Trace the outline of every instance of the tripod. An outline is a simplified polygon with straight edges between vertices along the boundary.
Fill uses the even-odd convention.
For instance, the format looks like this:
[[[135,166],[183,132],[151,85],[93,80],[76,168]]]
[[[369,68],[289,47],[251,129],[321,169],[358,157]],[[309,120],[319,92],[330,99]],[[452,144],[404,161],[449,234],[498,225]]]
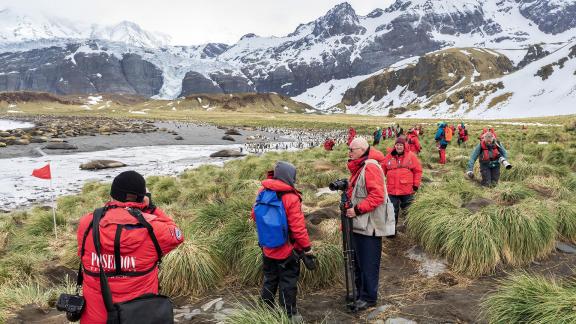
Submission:
[[[346,209],[348,201],[348,198],[344,189],[341,195],[340,207],[341,213],[342,235],[342,241],[344,261],[346,292],[346,306],[348,311],[352,313],[357,313],[357,307],[356,303],[357,299],[355,265],[355,251],[353,242],[351,238],[351,235],[353,227],[353,220],[346,216]]]

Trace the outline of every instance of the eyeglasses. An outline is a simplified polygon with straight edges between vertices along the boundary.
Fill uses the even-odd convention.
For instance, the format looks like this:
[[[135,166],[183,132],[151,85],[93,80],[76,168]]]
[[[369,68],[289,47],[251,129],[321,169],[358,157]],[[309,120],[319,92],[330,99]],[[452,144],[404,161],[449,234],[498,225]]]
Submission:
[[[348,148],[349,152],[353,152],[355,150],[362,149],[360,148],[349,148],[349,150]]]

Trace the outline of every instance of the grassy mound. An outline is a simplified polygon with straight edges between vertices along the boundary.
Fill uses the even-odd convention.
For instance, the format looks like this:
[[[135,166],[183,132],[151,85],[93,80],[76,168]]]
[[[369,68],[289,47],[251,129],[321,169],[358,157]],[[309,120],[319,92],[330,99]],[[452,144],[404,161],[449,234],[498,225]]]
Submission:
[[[437,152],[433,150],[422,150],[421,159],[429,176],[408,212],[407,229],[410,235],[429,252],[447,258],[456,272],[472,276],[478,276],[492,272],[501,265],[517,267],[547,256],[552,252],[557,239],[574,241],[576,235],[575,216],[572,201],[576,191],[576,176],[571,165],[571,151],[576,138],[569,136],[556,136],[557,143],[550,145],[540,145],[534,142],[549,140],[551,135],[544,129],[533,129],[524,134],[505,129],[497,132],[505,145],[510,140],[509,159],[513,166],[511,170],[501,169],[500,183],[494,188],[479,187],[479,180],[468,180],[463,175],[467,168],[463,156],[469,156],[472,147],[450,145],[447,151],[449,162],[445,165],[437,165]],[[429,138],[425,138],[423,146],[428,148],[434,142]],[[474,173],[479,174],[477,161]]]
[[[576,323],[576,312],[573,311],[576,304],[576,282],[572,280],[563,282],[553,279],[548,279],[537,275],[533,275],[523,274],[515,275],[501,282],[498,290],[487,298],[483,304],[483,310],[487,319],[491,323]]]

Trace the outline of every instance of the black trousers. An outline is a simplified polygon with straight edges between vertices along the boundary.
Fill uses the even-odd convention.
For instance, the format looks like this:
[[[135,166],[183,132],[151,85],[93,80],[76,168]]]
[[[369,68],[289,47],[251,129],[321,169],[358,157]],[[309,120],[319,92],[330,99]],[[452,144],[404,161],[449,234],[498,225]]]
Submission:
[[[390,200],[392,203],[394,207],[395,219],[397,225],[400,209],[404,210],[408,208],[414,199],[413,194],[409,194],[411,195],[389,195]]]
[[[382,237],[370,236],[354,233],[353,232],[353,237],[355,253],[355,274],[357,294],[358,298],[369,303],[376,303],[378,296],[379,273],[382,247]]]
[[[263,272],[264,276],[263,287],[261,293],[261,297],[264,302],[274,308],[276,293],[279,287],[279,303],[286,311],[289,316],[293,315],[297,313],[296,303],[297,291],[297,284],[300,272],[300,263],[298,258],[294,254],[286,259],[282,260],[271,259],[263,255]]]
[[[495,165],[494,167],[490,167],[490,164],[487,163],[483,164],[481,162],[480,166],[481,178],[482,176],[481,185],[483,186],[492,187],[496,186],[499,180],[500,174],[500,164]]]

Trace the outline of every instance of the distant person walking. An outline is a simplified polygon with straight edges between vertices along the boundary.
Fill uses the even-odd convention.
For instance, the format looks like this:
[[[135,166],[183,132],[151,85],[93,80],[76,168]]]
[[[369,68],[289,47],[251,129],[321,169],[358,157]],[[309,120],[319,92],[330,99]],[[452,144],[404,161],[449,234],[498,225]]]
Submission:
[[[458,146],[459,146],[463,143],[467,142],[468,140],[468,131],[465,126],[463,122],[461,122],[461,123],[458,127]]]
[[[478,158],[480,158],[481,186],[493,187],[496,186],[499,180],[500,174],[500,158],[507,160],[508,157],[507,152],[501,143],[497,141],[491,132],[486,132],[482,137],[481,141],[473,150],[468,164],[467,173],[468,177],[473,178],[473,170],[475,162]]]
[[[356,130],[352,127],[350,127],[348,133],[347,145],[350,146],[351,142],[353,141],[356,136]]]
[[[335,141],[333,139],[329,138],[327,138],[324,143],[323,145],[325,150],[328,151],[332,151],[334,146],[335,146]]]
[[[412,152],[417,155],[421,152],[421,147],[417,131],[413,128],[408,131],[407,135],[406,144],[406,151],[408,151]]]
[[[446,164],[446,149],[452,138],[452,132],[445,122],[439,122],[437,131],[435,135],[435,139],[439,152],[439,164]]]
[[[377,128],[373,134],[374,139],[373,142],[373,146],[375,146],[379,144],[382,137],[382,129],[379,127],[377,127]]]

